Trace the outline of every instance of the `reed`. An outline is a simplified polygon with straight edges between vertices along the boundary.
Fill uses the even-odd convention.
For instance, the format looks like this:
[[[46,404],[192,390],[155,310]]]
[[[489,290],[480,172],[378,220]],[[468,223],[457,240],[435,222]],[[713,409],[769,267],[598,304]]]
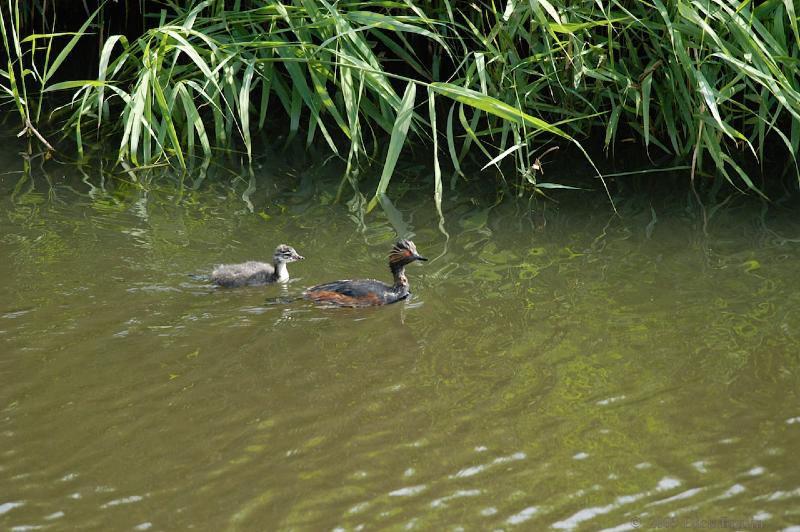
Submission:
[[[748,157],[764,162],[768,145],[779,142],[787,154],[788,166],[800,177],[796,157],[800,140],[800,34],[794,0],[732,3],[726,0],[614,0],[609,2],[552,0],[491,2],[413,1],[197,0],[159,7],[157,23],[134,40],[111,34],[100,49],[96,77],[48,84],[46,72],[59,66],[54,60],[41,77],[25,67],[19,43],[56,37],[41,35],[17,39],[20,27],[3,19],[4,43],[10,58],[2,89],[13,97],[20,116],[30,117],[29,94],[18,80],[20,72],[42,82],[36,95],[68,90],[70,118],[61,126],[82,152],[85,141],[116,139],[119,157],[139,166],[167,159],[184,168],[194,159],[211,159],[218,150],[241,149],[250,161],[254,156],[253,132],[274,130],[276,123],[288,123],[290,137],[305,137],[305,143],[320,142],[347,164],[347,174],[355,186],[358,166],[378,160],[384,167],[374,186],[370,208],[388,191],[402,148],[410,142],[433,146],[435,196],[440,203],[443,188],[440,158],[449,160],[457,180],[466,156],[482,157],[486,167],[507,168],[512,160],[520,184],[538,190],[565,186],[541,181],[537,159],[551,144],[570,143],[582,150],[586,140],[599,137],[611,157],[616,143],[632,137],[648,150],[666,153],[692,166],[691,179],[700,174],[720,176],[736,187],[760,191],[741,163]]]
[[[78,31],[73,32],[23,33],[23,29],[32,25],[25,23],[30,21],[35,5],[41,9],[45,6],[36,2],[32,5],[25,2],[7,0],[6,5],[0,7],[0,28],[2,32],[2,42],[6,60],[5,69],[0,68],[0,104],[11,104],[22,126],[18,136],[26,135],[30,138],[36,138],[49,152],[53,151],[53,147],[38,129],[45,105],[43,97],[53,78],[62,65],[69,57],[79,39],[86,34],[88,28],[99,11],[90,14]]]

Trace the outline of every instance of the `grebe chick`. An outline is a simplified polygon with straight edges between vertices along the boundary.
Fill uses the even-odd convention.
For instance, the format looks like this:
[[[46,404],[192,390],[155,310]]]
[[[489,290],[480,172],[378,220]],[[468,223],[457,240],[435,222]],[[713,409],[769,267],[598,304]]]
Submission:
[[[405,275],[405,266],[417,260],[428,261],[425,257],[419,255],[413,241],[403,239],[396,243],[389,255],[389,266],[394,278],[394,285],[389,285],[377,280],[342,280],[318,285],[307,289],[304,293],[305,298],[318,302],[327,303],[339,306],[358,307],[375,306],[389,304],[405,299],[410,294],[408,281]]]
[[[252,286],[287,281],[289,276],[286,264],[292,262],[304,259],[290,246],[282,244],[275,249],[273,257],[273,264],[253,261],[237,264],[225,264],[219,265],[212,271],[211,281],[219,286],[228,287]]]

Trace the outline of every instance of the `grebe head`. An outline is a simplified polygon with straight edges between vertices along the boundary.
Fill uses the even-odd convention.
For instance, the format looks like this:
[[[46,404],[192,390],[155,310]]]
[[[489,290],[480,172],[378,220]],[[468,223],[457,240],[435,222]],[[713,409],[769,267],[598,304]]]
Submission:
[[[304,257],[298,254],[295,249],[290,246],[284,244],[280,244],[275,250],[273,258],[276,263],[283,263],[292,262],[305,259]]]
[[[423,261],[427,261],[428,259],[418,254],[415,244],[411,241],[406,239],[402,239],[395,244],[389,255],[389,263],[391,268],[393,269],[401,267],[418,260]]]

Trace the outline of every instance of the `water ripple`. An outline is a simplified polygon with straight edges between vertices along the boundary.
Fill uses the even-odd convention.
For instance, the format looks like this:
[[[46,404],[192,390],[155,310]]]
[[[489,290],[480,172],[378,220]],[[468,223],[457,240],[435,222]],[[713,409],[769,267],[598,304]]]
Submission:
[[[11,501],[13,502],[8,502],[0,504],[0,515],[4,514],[16,508],[24,506],[25,502],[23,501]]]
[[[130,496],[112,500],[99,506],[102,509],[106,509],[111,507],[129,504],[142,501],[144,498],[143,496],[135,495]]]
[[[529,520],[538,513],[539,509],[537,506],[530,506],[513,515],[509,517],[506,521],[509,524],[515,525],[520,524]]]
[[[651,206],[642,221],[630,205],[623,220],[589,210],[547,209],[548,227],[528,228],[529,204],[504,201],[488,210],[465,195],[449,195],[444,214],[451,239],[440,238],[437,213],[429,198],[402,191],[396,207],[413,227],[418,245],[438,261],[409,271],[416,298],[380,309],[320,309],[296,298],[306,285],[355,275],[387,279],[385,259],[394,232],[377,209],[354,233],[347,206],[299,202],[271,181],[257,213],[239,212],[235,195],[217,185],[189,192],[177,202],[158,191],[122,188],[77,202],[0,202],[0,234],[20,237],[0,239],[0,373],[3,385],[0,394],[0,528],[169,529],[178,520],[188,528],[219,530],[272,528],[290,530],[444,529],[466,523],[477,529],[631,529],[633,516],[694,515],[711,518],[734,508],[777,529],[791,529],[800,492],[800,475],[792,457],[799,443],[800,411],[787,399],[797,394],[800,300],[795,280],[800,247],[786,241],[778,246],[755,237],[770,216],[716,211],[706,235],[682,202],[677,216],[659,215],[660,223],[673,229],[643,238]],[[262,256],[267,248],[289,239],[309,258],[293,267],[290,286],[226,291],[188,280],[186,273],[207,270],[210,264]],[[786,229],[800,228],[794,215]]]
[[[388,495],[394,497],[404,497],[417,495],[421,493],[427,489],[427,486],[423,485],[416,485],[418,486],[413,486],[401,488],[390,492],[389,491]]]

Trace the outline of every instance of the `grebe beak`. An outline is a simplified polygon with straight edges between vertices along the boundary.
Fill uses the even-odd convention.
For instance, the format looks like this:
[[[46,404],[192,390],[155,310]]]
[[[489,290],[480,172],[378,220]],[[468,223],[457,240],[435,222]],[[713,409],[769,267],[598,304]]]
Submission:
[[[296,253],[295,252],[292,256],[293,259],[296,260],[304,260],[305,257],[300,255]]]
[[[429,260],[425,257],[419,255],[415,255],[412,257],[416,260],[424,261],[428,261]]]

